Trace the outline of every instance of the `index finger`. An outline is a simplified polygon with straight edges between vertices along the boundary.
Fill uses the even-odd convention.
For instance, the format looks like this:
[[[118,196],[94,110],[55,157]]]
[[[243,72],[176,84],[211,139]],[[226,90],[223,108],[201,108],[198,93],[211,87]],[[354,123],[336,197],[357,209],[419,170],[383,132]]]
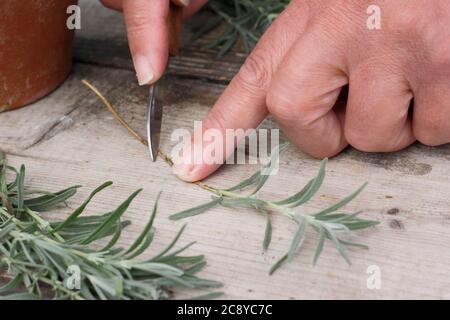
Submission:
[[[223,93],[202,123],[203,132],[209,129],[215,129],[221,133],[223,150],[220,150],[224,160],[220,163],[197,163],[194,154],[195,144],[202,144],[200,150],[211,149],[206,146],[217,142],[205,141],[204,137],[198,137],[192,136],[191,150],[190,154],[184,154],[174,166],[173,171],[180,179],[191,182],[200,180],[217,170],[234,151],[237,141],[230,145],[226,145],[226,129],[234,130],[241,129],[245,131],[252,128],[256,128],[264,119],[268,113],[266,105],[266,97],[273,73],[275,72],[285,55],[303,31],[307,21],[298,21],[299,15],[292,14],[292,10],[303,10],[298,3],[292,2],[289,6],[271,26],[261,39],[240,70]],[[288,30],[297,30],[297,32],[288,32]]]

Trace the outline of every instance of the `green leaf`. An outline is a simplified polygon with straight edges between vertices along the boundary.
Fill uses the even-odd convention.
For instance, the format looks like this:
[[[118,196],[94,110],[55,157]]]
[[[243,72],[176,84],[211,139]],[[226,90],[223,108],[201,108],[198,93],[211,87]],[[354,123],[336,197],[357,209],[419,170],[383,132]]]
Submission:
[[[143,189],[140,189],[136,191],[116,209],[109,218],[92,233],[81,243],[85,245],[90,243],[102,237],[105,232],[111,228],[111,226],[115,224],[125,212],[128,208],[131,203],[134,199]]]
[[[151,260],[160,258],[162,257],[172,249],[178,241],[184,231],[186,227],[186,225],[183,225],[176,236],[168,246],[160,253],[155,257]]]
[[[7,194],[0,192],[0,200],[2,205],[6,210],[9,214],[14,214],[14,209]]]
[[[114,297],[117,297],[121,295],[120,288],[121,290],[121,286],[117,284],[117,278],[114,278],[110,279],[93,276],[88,276],[88,278],[93,285],[99,288],[104,291],[107,295]]]
[[[32,199],[24,201],[24,204],[31,210],[37,212],[44,212],[52,209],[71,198],[76,194],[77,190],[80,186],[74,186],[51,195],[47,195]]]
[[[158,262],[141,261],[135,260],[150,244],[155,233],[153,225],[157,209],[156,203],[149,221],[140,236],[136,239],[126,257],[120,254],[124,249],[114,247],[121,236],[122,227],[129,225],[128,221],[121,222],[121,218],[140,190],[136,191],[114,211],[98,216],[81,217],[82,213],[96,194],[112,183],[108,182],[94,190],[91,194],[67,219],[50,223],[37,213],[42,210],[51,209],[74,194],[79,186],[52,193],[25,189],[24,182],[25,171],[23,167],[17,174],[16,182],[7,184],[6,179],[3,185],[6,192],[0,201],[0,256],[4,257],[2,266],[16,273],[16,277],[0,288],[0,299],[39,299],[43,298],[62,299],[154,299],[169,298],[168,290],[173,286],[182,286],[190,288],[204,288],[221,285],[216,282],[198,278],[193,275],[205,265],[204,256],[182,256],[177,255],[193,244],[193,242],[169,254],[179,239],[184,227],[179,232],[172,243],[162,252]],[[68,278],[68,265],[79,266],[82,277],[81,291],[67,292],[62,281]],[[18,207],[23,201],[23,211],[29,214],[16,218],[11,216],[12,211],[5,208],[8,204]],[[104,248],[98,249],[87,245],[93,241],[111,235],[112,237]],[[4,168],[5,162],[0,162],[0,181],[7,169],[15,170],[9,167]],[[46,295],[47,291],[42,289],[47,286],[51,289],[52,297]],[[16,289],[24,291],[11,295]]]
[[[340,243],[341,243],[346,246],[351,246],[367,250],[370,248],[367,245],[356,243],[346,241],[339,239]]]
[[[10,232],[16,228],[15,224],[12,223],[8,223],[0,229],[0,242],[6,237],[10,234]]]
[[[288,256],[287,254],[286,254],[277,261],[271,268],[269,272],[269,275],[271,275],[275,273],[282,265],[286,263]]]
[[[25,194],[28,195],[42,194],[44,195],[38,197],[26,199],[25,200],[24,202],[26,206],[30,206],[39,205],[48,201],[63,193],[64,193],[74,188],[80,188],[80,186],[72,186],[72,187],[59,191],[55,193],[43,191],[30,191]]]
[[[323,227],[325,228],[327,236],[328,236],[335,246],[338,251],[347,263],[351,266],[351,261],[349,258],[345,248],[341,243],[339,239],[335,236],[334,232],[324,224]]]
[[[266,251],[267,251],[270,245],[272,238],[272,226],[270,214],[267,214],[267,220],[266,224],[265,233],[263,244],[263,250]]]
[[[179,239],[175,239],[172,243],[173,243],[167,251],[167,249],[162,252],[164,254],[160,254],[149,260],[155,262],[179,261],[180,256],[179,258],[177,255],[186,250],[196,243],[195,241],[191,242],[184,246],[179,249],[176,250],[168,255],[164,256],[173,246],[178,240]],[[190,259],[198,259],[199,255],[195,257],[187,257]],[[180,236],[176,237],[179,238],[179,237]],[[183,259],[185,258],[184,256]]]
[[[204,256],[202,256],[202,260],[196,264],[190,266],[184,270],[186,275],[194,275],[201,271],[207,264],[208,263],[204,260]]]
[[[172,215],[169,218],[172,220],[178,220],[197,215],[201,214],[221,203],[223,199],[222,197],[218,197],[212,201],[196,207],[186,210],[180,212]]]
[[[120,222],[120,218],[119,221],[116,225],[116,231],[111,239],[105,247],[104,247],[99,251],[107,251],[114,247],[114,246],[118,241],[119,240],[122,233],[122,225]]]
[[[224,42],[218,54],[218,57],[222,57],[231,49],[238,39],[238,35],[235,31],[235,33],[231,34],[228,39]]]
[[[5,295],[7,296],[0,295],[0,300],[38,300],[41,298],[38,296],[33,294],[27,293],[14,293],[16,294]]]
[[[147,272],[159,275],[170,278],[171,279],[173,278],[182,276],[184,273],[181,269],[174,267],[161,263],[150,262],[147,262],[143,263],[138,263],[134,265],[133,264],[133,268]]]
[[[194,288],[214,288],[223,287],[223,284],[219,282],[205,279],[202,279],[195,276],[185,275],[184,275],[179,279],[181,280],[186,284],[176,282],[175,281],[173,285],[181,284],[187,287]],[[160,283],[162,284],[168,280],[169,279],[165,279]]]
[[[31,256],[31,254],[29,250],[26,245],[25,245],[23,241],[18,241],[21,247],[21,253],[25,256],[29,263],[37,265],[36,261]]]
[[[304,238],[306,226],[306,222],[304,218],[299,222],[299,226],[297,231],[292,241],[288,254],[286,262],[290,262],[292,261],[295,254],[299,247],[301,247]]]
[[[241,198],[223,198],[220,204],[226,207],[233,207],[243,205],[247,205],[259,208],[265,205],[265,202],[259,199],[251,197],[245,197]]]
[[[265,165],[261,171],[260,176],[260,177],[252,194],[256,194],[265,184],[266,183],[278,162],[280,154],[291,145],[289,143],[285,143],[275,147],[271,154],[270,160],[268,164]]]
[[[162,262],[173,265],[186,264],[190,264],[189,268],[184,269],[185,273],[189,273],[188,272],[192,267],[196,267],[200,265],[204,266],[205,262],[204,259],[204,255],[190,256],[178,256],[174,254],[171,254],[171,255],[155,259],[150,260],[149,262]]]
[[[319,235],[319,240],[315,253],[313,263],[314,267],[316,265],[319,258],[323,250],[326,237],[325,232],[323,228],[320,228]]]
[[[10,166],[5,166],[5,184],[6,182],[6,170],[8,170],[12,171],[15,175],[15,177],[11,183],[7,184],[6,188],[7,190],[11,190],[16,187],[18,183],[19,173],[16,169]],[[0,188],[4,190],[6,189],[2,188]]]
[[[301,191],[290,197],[280,201],[275,202],[275,204],[280,205],[287,205],[298,201],[308,192],[315,180],[316,179],[311,179],[302,189]]]
[[[360,221],[349,222],[343,223],[348,229],[352,231],[364,229],[376,226],[377,225],[381,223],[377,221],[365,220],[358,220]]]
[[[24,186],[25,172],[25,168],[23,164],[20,168],[18,179],[18,183],[17,190],[18,188],[17,195],[18,199],[17,204],[17,208],[19,218],[24,209]]]
[[[66,241],[64,243],[74,245],[79,245],[90,235],[96,230],[100,224],[96,224],[91,228],[89,228],[89,231],[79,232],[81,233],[62,231],[57,234],[62,236]],[[131,222],[126,220],[121,222],[120,219],[117,222],[112,224],[98,239],[105,238],[114,235],[118,232],[118,226],[119,222],[122,230],[131,224]]]
[[[349,215],[350,214],[342,213],[331,213],[331,214],[316,216],[318,215],[314,215],[314,217],[316,220],[325,221],[334,221],[334,222],[338,219],[344,218],[346,219]]]
[[[80,216],[78,217],[73,225],[67,225],[63,228],[66,230],[61,230],[62,228],[58,229],[61,231],[72,230],[77,228],[78,227],[89,227],[95,224],[101,223],[110,216],[113,212],[109,212],[101,215],[85,216]],[[67,220],[62,220],[64,221],[57,221],[52,223],[52,227],[54,228],[58,228],[61,224],[65,222]]]
[[[72,224],[84,211],[87,206],[95,196],[95,195],[103,190],[108,187],[112,185],[112,182],[108,181],[103,184],[99,187],[94,190],[90,195],[83,203],[83,204],[74,211],[64,222],[60,224],[54,229],[53,233],[57,232]]]
[[[296,207],[301,205],[307,202],[315,195],[322,185],[325,177],[326,172],[325,171],[328,160],[326,157],[325,159],[321,161],[321,163],[319,171],[316,177],[311,184],[307,191],[302,194],[295,202],[290,203],[290,207]]]
[[[7,163],[5,154],[0,149],[0,193],[7,194],[8,190],[6,173],[7,169]]]
[[[224,295],[224,292],[213,292],[204,295],[198,296],[194,298],[190,299],[191,300],[210,300],[218,298]]]
[[[141,233],[140,235],[128,249],[124,252],[124,256],[132,252],[141,245],[144,240],[148,235],[152,228],[156,215],[158,208],[158,204],[161,194],[160,192],[157,197],[149,220],[144,229]]]
[[[313,215],[316,216],[320,216],[319,217],[335,211],[338,210],[350,202],[360,194],[364,189],[367,185],[367,183],[364,183],[363,185],[354,192],[348,196],[344,198],[335,204]]]
[[[253,185],[259,181],[260,175],[260,171],[257,171],[257,172],[247,179],[230,188],[225,190],[230,192],[232,191],[241,190],[249,186]]]
[[[150,230],[143,240],[139,247],[134,251],[128,256],[128,259],[133,259],[136,257],[140,256],[150,245],[153,239],[154,235],[154,234],[153,230]]]
[[[20,284],[22,280],[22,276],[21,274],[17,274],[14,278],[11,279],[8,283],[1,287],[0,288],[0,294],[2,294],[10,292],[16,288],[18,284]]]

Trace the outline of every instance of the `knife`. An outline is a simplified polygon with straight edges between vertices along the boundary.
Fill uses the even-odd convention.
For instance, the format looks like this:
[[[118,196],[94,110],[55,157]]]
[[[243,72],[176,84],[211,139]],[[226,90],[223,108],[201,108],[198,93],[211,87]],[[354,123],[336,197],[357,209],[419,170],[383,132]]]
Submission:
[[[164,90],[163,85],[165,81],[164,76],[154,84],[149,87],[149,98],[147,110],[147,137],[151,160],[156,161],[159,149],[161,127],[162,123],[164,98]],[[169,52],[170,56],[176,56],[179,52],[181,28],[182,28],[183,11],[183,7],[175,4],[171,2],[169,15],[167,20],[169,35]]]

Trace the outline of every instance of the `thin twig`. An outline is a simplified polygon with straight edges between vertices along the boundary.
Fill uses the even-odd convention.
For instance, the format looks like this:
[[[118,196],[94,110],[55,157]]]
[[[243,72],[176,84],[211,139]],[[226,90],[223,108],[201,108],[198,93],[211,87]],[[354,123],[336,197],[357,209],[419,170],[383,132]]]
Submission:
[[[148,141],[133,129],[130,126],[119,114],[117,111],[108,100],[96,87],[86,80],[82,80],[82,83],[90,89],[101,99],[104,104],[114,117],[122,126],[126,128],[128,132],[144,145],[148,147]],[[158,150],[159,155],[163,158],[165,162],[171,166],[173,166],[173,162],[170,157],[160,150]]]
[[[86,80],[82,80],[82,83],[88,87],[90,89],[101,99],[104,104],[108,109],[116,120],[126,128],[130,134],[131,134],[143,144],[147,146],[148,146],[148,143],[146,139],[141,136],[134,130],[130,127],[126,121],[122,118],[111,104],[106,98],[96,87],[91,84]]]
[[[130,126],[119,114],[117,111],[108,100],[96,87],[86,80],[82,80],[82,83],[86,86],[98,96],[117,121],[133,136],[144,145],[148,147],[148,141],[133,129]],[[198,186],[205,190],[216,193],[218,189],[210,186],[200,181],[192,183]],[[159,148],[158,153],[169,166],[173,166],[173,160]]]

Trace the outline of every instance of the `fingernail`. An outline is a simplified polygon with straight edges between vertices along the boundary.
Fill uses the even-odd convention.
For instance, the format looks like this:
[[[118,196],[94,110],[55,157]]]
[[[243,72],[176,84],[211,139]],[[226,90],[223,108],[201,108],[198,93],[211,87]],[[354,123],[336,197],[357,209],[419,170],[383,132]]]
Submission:
[[[202,148],[195,147],[195,140],[192,135],[189,139],[183,142],[182,148],[182,152],[176,155],[173,155],[172,159],[174,163],[172,170],[173,174],[183,181],[192,182],[196,181],[200,178],[198,174],[201,168],[201,164],[195,159],[201,159],[201,154],[195,154]]]
[[[146,85],[151,83],[154,77],[154,75],[150,64],[148,60],[149,59],[142,55],[136,55],[133,60],[139,85]]]

